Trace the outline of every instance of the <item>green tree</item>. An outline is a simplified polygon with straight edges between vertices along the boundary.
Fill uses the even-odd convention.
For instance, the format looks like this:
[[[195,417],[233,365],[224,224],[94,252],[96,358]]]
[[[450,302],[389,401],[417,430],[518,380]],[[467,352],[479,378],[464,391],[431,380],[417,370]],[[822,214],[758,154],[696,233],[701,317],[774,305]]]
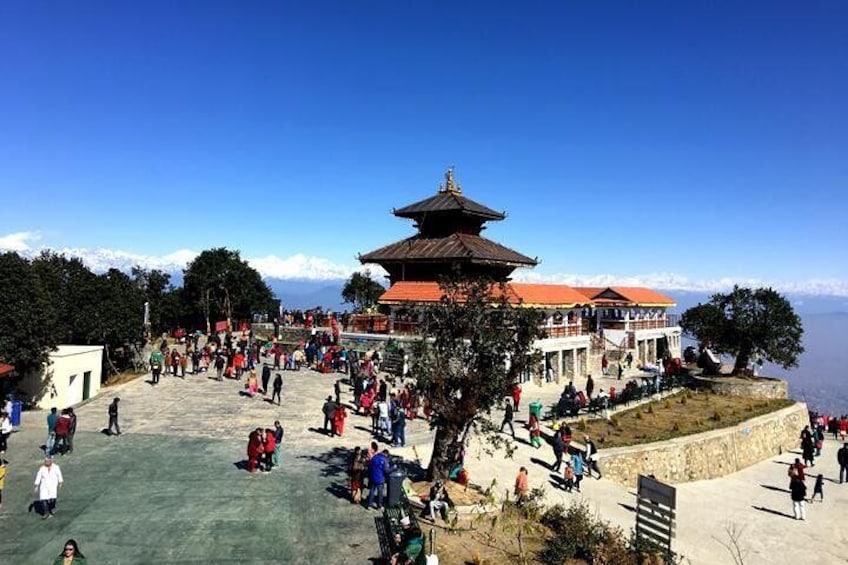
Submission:
[[[537,310],[525,308],[511,300],[512,295],[507,285],[494,285],[488,280],[456,279],[440,283],[443,294],[440,304],[422,309],[421,324],[421,338],[413,347],[411,370],[416,379],[419,392],[430,400],[434,412],[430,424],[436,431],[433,454],[428,471],[431,478],[447,476],[455,460],[458,443],[474,426],[491,440],[495,429],[488,417],[492,408],[504,398],[524,371],[539,364],[540,354],[532,349],[534,341],[540,337],[543,314]]]
[[[134,283],[143,293],[145,302],[149,304],[149,316],[150,332],[154,335],[178,325],[183,314],[183,309],[180,304],[179,289],[175,289],[171,282],[171,275],[157,269],[148,270],[135,265],[130,272]]]
[[[233,318],[250,318],[253,313],[271,313],[276,305],[273,293],[258,272],[241,259],[239,252],[223,248],[216,248],[204,251],[190,263],[184,271],[184,280],[183,295],[186,302],[194,311],[194,318],[205,320],[207,332],[211,332],[211,321],[213,316],[222,316],[231,322]]]
[[[41,280],[29,261],[15,253],[5,253],[0,255],[0,359],[15,366],[18,373],[22,375],[41,368],[47,360],[49,353],[55,349],[61,338],[54,304],[51,300],[51,294]]]
[[[736,287],[728,294],[714,294],[706,304],[700,304],[686,311],[681,318],[681,326],[686,334],[720,353],[735,355],[734,373],[745,370],[753,358],[760,358],[787,368],[797,366],[797,359],[804,351],[802,344],[803,329],[801,320],[787,299],[771,288],[752,289]]]
[[[385,291],[384,287],[372,279],[370,271],[366,270],[364,273],[358,272],[354,272],[346,282],[342,290],[342,297],[345,303],[353,303],[355,312],[362,312],[373,306]]]

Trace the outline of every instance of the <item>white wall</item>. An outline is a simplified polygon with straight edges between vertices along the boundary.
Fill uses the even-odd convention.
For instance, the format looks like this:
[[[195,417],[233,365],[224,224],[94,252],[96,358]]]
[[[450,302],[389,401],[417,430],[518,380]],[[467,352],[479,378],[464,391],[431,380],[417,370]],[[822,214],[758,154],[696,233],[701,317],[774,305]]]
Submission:
[[[39,408],[46,409],[53,407],[60,409],[80,403],[84,398],[83,386],[86,372],[90,372],[89,385],[89,399],[99,394],[102,372],[102,364],[103,346],[93,346],[59,345],[57,350],[49,355],[49,362],[43,373],[26,376],[20,384],[21,391],[31,399]]]

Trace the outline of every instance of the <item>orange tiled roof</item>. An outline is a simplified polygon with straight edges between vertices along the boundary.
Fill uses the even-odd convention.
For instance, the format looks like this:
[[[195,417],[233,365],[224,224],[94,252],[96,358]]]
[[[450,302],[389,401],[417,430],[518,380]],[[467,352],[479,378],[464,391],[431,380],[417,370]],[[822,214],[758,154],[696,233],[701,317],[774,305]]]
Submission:
[[[599,287],[576,287],[576,290],[590,298],[596,303],[600,305],[606,304],[625,305],[656,306],[672,307],[676,305],[675,301],[669,297],[659,292],[649,288],[641,287],[616,287],[603,288]]]
[[[524,306],[531,307],[550,307],[563,308],[592,303],[585,296],[566,285],[515,283],[507,283],[510,302],[515,303],[521,300]],[[392,285],[379,299],[380,304],[397,304],[406,302],[421,303],[434,303],[440,301],[443,293],[437,282],[399,281]]]

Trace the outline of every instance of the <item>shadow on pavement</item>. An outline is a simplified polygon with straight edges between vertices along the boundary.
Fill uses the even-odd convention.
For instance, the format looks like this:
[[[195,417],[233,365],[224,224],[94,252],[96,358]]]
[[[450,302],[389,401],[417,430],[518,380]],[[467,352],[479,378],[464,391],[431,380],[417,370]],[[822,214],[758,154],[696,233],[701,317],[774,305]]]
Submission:
[[[751,506],[756,510],[780,516],[794,520],[794,516],[790,515],[786,513],[775,510],[769,508],[758,506]]]
[[[761,484],[760,486],[766,489],[779,492],[790,493],[790,490],[783,488],[771,485]]]
[[[633,512],[635,513],[637,509],[634,506],[622,503],[618,503],[621,507],[631,512]]]
[[[546,469],[551,470],[551,465],[545,461],[542,460],[535,457],[531,457],[530,459],[531,463],[541,466]]]
[[[353,450],[343,447],[335,447],[330,450],[320,454],[312,455],[301,455],[297,458],[316,462],[322,465],[321,476],[328,477],[343,475],[347,473],[347,462]]]

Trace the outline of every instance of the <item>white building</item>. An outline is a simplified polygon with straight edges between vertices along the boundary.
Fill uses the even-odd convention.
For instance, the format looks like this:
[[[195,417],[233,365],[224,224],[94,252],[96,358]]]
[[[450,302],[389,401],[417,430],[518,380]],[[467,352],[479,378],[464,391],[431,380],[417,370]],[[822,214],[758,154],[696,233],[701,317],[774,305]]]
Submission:
[[[59,345],[56,351],[50,353],[48,362],[41,373],[29,375],[23,378],[19,385],[19,393],[39,408],[46,409],[53,407],[60,409],[77,404],[99,393],[102,374],[103,346],[95,345]]]

